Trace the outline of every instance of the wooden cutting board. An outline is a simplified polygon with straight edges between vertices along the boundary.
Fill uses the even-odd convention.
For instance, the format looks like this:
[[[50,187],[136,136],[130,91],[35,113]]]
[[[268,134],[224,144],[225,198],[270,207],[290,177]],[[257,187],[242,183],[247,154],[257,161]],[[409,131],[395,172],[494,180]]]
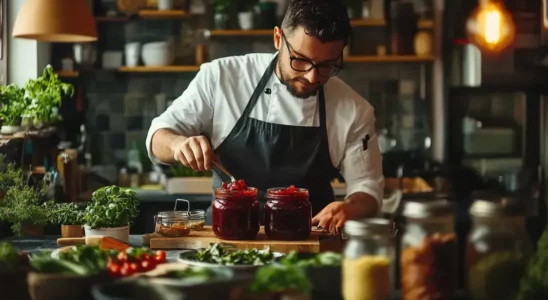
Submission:
[[[289,241],[269,240],[265,233],[262,226],[257,236],[256,240],[223,240],[216,237],[212,230],[211,226],[205,226],[203,230],[197,231],[191,231],[190,235],[185,237],[172,238],[166,237],[159,237],[156,235],[151,236],[150,241],[150,249],[194,249],[207,248],[212,243],[223,243],[230,244],[239,249],[246,249],[253,248],[262,249],[268,246],[273,251],[286,253],[291,251],[306,252],[310,252],[315,253],[329,251],[341,252],[343,244],[340,236],[329,236],[322,232],[313,230],[308,240],[298,241]]]

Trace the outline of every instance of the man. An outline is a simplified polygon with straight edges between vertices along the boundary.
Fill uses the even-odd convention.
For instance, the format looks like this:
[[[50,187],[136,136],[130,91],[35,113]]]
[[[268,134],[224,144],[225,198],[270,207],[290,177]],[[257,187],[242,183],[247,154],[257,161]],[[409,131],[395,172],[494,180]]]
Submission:
[[[275,54],[252,54],[218,59],[204,65],[184,93],[160,116],[153,120],[147,139],[148,152],[152,162],[170,164],[179,161],[195,170],[209,170],[214,160],[222,164],[231,174],[263,192],[270,187],[294,186],[308,189],[314,215],[313,224],[336,233],[346,220],[375,216],[381,209],[384,184],[381,156],[375,131],[373,107],[341,80],[335,77],[343,65],[342,53],[349,37],[351,29],[346,7],[338,0],[291,0],[281,26],[274,29],[274,46],[279,51]],[[344,201],[335,201],[330,181],[340,171],[346,182],[347,196]],[[220,181],[215,177],[214,187],[219,187]]]

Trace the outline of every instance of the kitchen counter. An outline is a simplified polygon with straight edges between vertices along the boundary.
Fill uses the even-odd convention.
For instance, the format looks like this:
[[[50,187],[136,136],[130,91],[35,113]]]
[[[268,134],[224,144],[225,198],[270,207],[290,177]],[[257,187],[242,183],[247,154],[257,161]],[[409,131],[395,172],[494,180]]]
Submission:
[[[52,251],[58,248],[56,241],[61,236],[50,235],[46,235],[48,236],[33,238],[25,237],[21,237],[17,238],[13,237],[6,239],[6,240],[11,242],[16,248],[27,253],[36,253],[42,251]],[[134,247],[138,247],[142,246],[142,235],[130,235],[130,245]],[[167,255],[167,260],[174,263],[177,259],[177,257],[181,250],[164,250]]]

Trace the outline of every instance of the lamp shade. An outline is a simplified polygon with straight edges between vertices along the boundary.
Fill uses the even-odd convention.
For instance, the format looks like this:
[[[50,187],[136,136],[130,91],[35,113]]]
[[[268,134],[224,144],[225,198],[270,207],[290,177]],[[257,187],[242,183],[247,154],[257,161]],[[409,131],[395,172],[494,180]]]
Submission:
[[[68,43],[91,42],[97,40],[97,33],[95,21],[91,10],[86,0],[27,0],[22,6],[16,19],[12,35],[17,38],[21,38],[49,42],[64,42]]]

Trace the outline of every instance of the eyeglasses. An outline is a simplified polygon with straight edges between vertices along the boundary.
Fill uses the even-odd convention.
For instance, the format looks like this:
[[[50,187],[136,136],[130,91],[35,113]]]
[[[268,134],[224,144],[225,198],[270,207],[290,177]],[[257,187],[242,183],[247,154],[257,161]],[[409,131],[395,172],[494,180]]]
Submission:
[[[317,64],[308,59],[303,58],[299,58],[292,55],[292,48],[286,38],[284,33],[282,33],[282,36],[287,48],[289,53],[290,63],[291,68],[296,71],[301,72],[307,72],[315,68],[317,69],[319,75],[323,77],[331,77],[336,76],[343,67],[343,66],[337,64],[324,62]]]

